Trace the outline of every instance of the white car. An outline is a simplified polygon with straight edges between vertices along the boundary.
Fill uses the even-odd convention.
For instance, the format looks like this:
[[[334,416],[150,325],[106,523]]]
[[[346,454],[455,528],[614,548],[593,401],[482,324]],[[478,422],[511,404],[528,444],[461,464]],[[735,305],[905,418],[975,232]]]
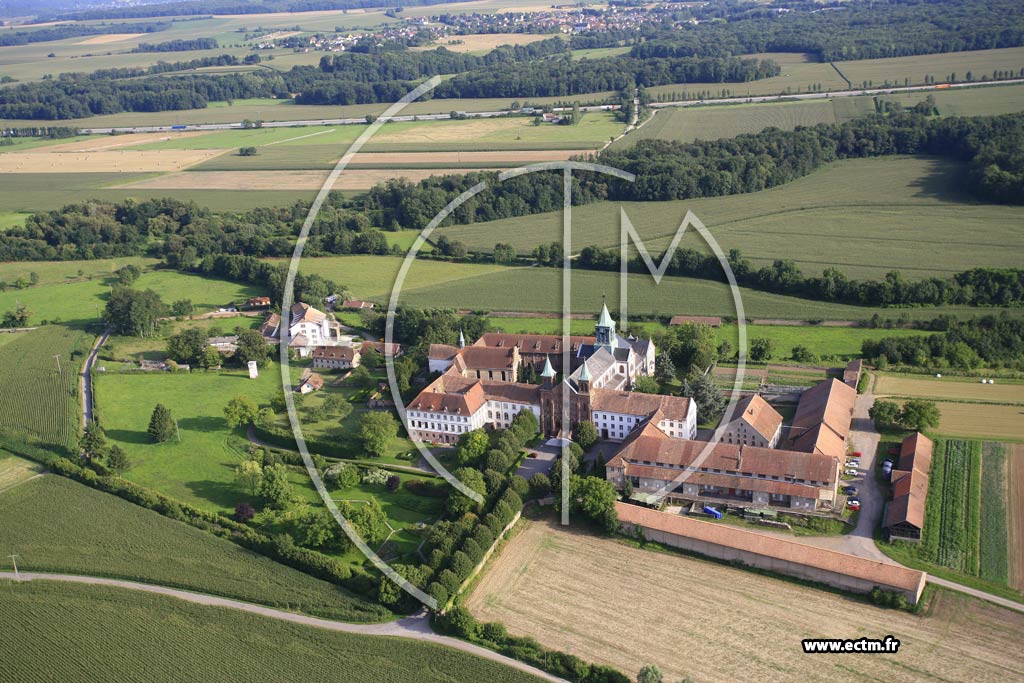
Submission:
[[[860,467],[860,463],[861,464],[859,459],[852,459],[847,461],[846,465],[849,467]]]
[[[846,468],[845,470],[845,474],[851,476],[858,476],[860,473],[858,469],[854,468]]]

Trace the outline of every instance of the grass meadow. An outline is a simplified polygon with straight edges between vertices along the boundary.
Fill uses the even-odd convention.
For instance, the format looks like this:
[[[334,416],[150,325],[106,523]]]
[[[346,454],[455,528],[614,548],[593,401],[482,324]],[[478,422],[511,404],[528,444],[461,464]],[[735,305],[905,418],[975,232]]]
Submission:
[[[119,258],[71,261],[38,261],[0,262],[0,280],[10,284],[22,278],[29,279],[33,272],[38,276],[37,286],[68,283],[113,276],[116,270],[127,265],[134,265],[142,269],[154,266],[160,260],[146,257],[123,257]]]
[[[214,594],[349,621],[381,621],[389,616],[382,607],[368,603],[331,584],[282,565],[235,544],[110,495],[56,475],[47,475],[0,494],[0,515],[6,522],[0,530],[0,548],[19,554],[19,570],[80,574],[133,580]]]
[[[1008,489],[1006,459],[1007,455],[1006,445],[999,443],[987,442],[983,445],[981,492],[980,576],[984,579],[998,583],[1007,583],[1009,579],[1008,523],[1007,508]]]
[[[807,274],[815,274],[834,266],[852,278],[882,279],[890,270],[900,270],[905,277],[946,276],[973,267],[1016,267],[1024,250],[1024,236],[1019,229],[1021,211],[1014,207],[977,203],[962,193],[959,165],[930,157],[888,157],[838,161],[791,183],[751,194],[664,202],[620,203],[651,253],[667,248],[688,209],[707,226],[724,251],[736,248],[758,268],[779,259],[792,260]],[[490,251],[497,242],[509,242],[521,253],[530,253],[534,246],[561,238],[561,213],[546,213],[525,217],[441,228],[437,233],[465,242],[470,249]],[[609,201],[573,207],[573,252],[587,245],[618,248],[620,231],[619,206]],[[680,246],[707,251],[703,240],[691,230]]]
[[[35,325],[44,321],[65,323],[81,326],[98,321],[109,296],[110,287],[114,284],[113,278],[96,277],[90,280],[83,280],[60,284],[41,285],[20,290],[12,289],[0,293],[0,311],[12,310],[18,304],[25,304],[32,313],[30,323]],[[198,314],[264,293],[255,286],[185,274],[168,270],[144,272],[133,286],[137,289],[154,289],[169,304],[178,299],[191,299]],[[36,264],[21,264],[32,268]]]
[[[79,399],[79,372],[92,342],[92,337],[82,332],[59,326],[49,326],[37,330],[13,335],[13,339],[0,346],[0,431],[17,439],[24,438],[69,448],[77,443],[81,414]]]
[[[152,683],[175,683],[182,681],[268,680],[330,680],[342,683],[403,683],[414,680],[423,683],[539,683],[539,678],[451,648],[415,640],[349,634],[272,619],[226,608],[196,605],[172,597],[108,587],[34,581],[29,583],[4,582],[0,616],[5,622],[26,628],[5,629],[0,635],[0,647],[5,653],[5,676],[28,683],[76,678],[85,672],[94,683],[110,683],[143,679]]]

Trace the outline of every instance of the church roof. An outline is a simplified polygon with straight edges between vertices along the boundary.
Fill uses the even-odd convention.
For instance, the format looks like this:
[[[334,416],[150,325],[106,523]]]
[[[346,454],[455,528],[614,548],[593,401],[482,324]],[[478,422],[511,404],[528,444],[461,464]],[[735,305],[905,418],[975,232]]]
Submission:
[[[576,378],[581,382],[585,381],[589,382],[591,379],[591,375],[589,370],[587,361],[585,359]]]
[[[603,327],[615,327],[615,322],[611,317],[606,304],[603,304],[599,319],[596,326]]]
[[[546,355],[545,358],[545,364],[540,376],[546,378],[552,378],[555,376],[555,372],[550,362],[550,357]]]

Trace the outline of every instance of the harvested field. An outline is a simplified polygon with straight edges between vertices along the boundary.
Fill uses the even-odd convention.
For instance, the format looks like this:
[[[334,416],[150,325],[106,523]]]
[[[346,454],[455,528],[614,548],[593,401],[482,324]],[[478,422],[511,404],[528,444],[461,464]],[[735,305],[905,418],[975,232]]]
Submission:
[[[106,34],[93,36],[77,42],[76,45],[96,45],[114,43],[133,39],[146,35],[141,33],[125,33],[121,34]]]
[[[30,479],[43,471],[43,467],[34,462],[10,455],[0,449],[0,493]]]
[[[995,385],[981,384],[978,379],[961,378],[939,379],[895,374],[879,373],[873,392],[878,395],[920,397],[936,399],[980,401],[998,403],[1024,403],[1024,383],[1014,383],[1009,380],[997,380]]]
[[[424,50],[432,50],[439,46],[444,47],[452,52],[463,53],[479,51],[488,51],[503,45],[524,45],[544,40],[554,36],[550,34],[504,33],[495,33],[491,34],[479,34],[461,35],[444,38],[430,45],[415,49]],[[525,11],[520,8],[513,11]]]
[[[1006,466],[1007,478],[1007,500],[1009,567],[1009,584],[1014,588],[1024,591],[1024,444],[1007,444]]]
[[[916,681],[997,681],[1024,677],[1018,644],[1024,636],[1024,615],[944,591],[937,592],[925,617],[881,609],[851,598],[711,562],[678,555],[652,552],[556,525],[553,521],[531,521],[512,539],[482,577],[466,604],[477,619],[503,622],[514,635],[533,636],[545,646],[574,653],[584,659],[616,666],[633,676],[644,664],[657,663],[671,682],[691,675],[695,680],[768,683],[851,680],[870,680],[897,683]],[[890,633],[902,642],[898,655],[849,656],[837,655],[802,656],[800,640],[811,637],[854,638],[863,636],[878,638]]]
[[[319,189],[329,174],[325,171],[292,171],[284,172],[262,171],[207,171],[203,172],[184,172],[143,180],[123,187],[135,189],[195,189],[218,190],[296,190]],[[446,169],[442,170],[420,169],[381,169],[377,170],[348,170],[341,174],[333,186],[333,190],[364,190],[390,179],[403,177],[415,182],[434,175],[467,173],[474,169]]]
[[[174,172],[197,164],[223,153],[223,150],[170,150],[154,151],[120,150],[121,151],[75,152],[66,152],[58,154],[48,154],[29,152],[0,154],[0,173],[102,173],[116,172],[129,173]]]
[[[389,153],[381,152],[360,153],[355,155],[351,163],[355,165],[386,165],[394,168],[420,164],[464,164],[468,165],[506,163],[512,165],[533,163],[547,161],[565,160],[575,156],[588,153],[593,150],[575,150],[494,151],[402,152]]]
[[[1018,406],[984,403],[959,403],[938,401],[937,405],[941,413],[940,423],[937,431],[943,435],[952,437],[973,438],[998,441],[1024,441],[1024,406]]]

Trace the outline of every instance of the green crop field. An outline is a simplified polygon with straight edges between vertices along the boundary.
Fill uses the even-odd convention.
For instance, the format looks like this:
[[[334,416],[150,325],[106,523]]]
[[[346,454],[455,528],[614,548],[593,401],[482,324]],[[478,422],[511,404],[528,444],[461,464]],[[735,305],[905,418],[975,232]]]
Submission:
[[[9,454],[0,449],[0,493],[1,493],[30,479],[43,471],[43,467],[34,462]]]
[[[572,50],[570,54],[573,60],[588,59],[596,59],[608,57],[612,57],[627,54],[631,48],[627,46],[623,47],[612,47],[600,48],[578,49]]]
[[[57,475],[47,475],[0,494],[0,515],[6,522],[0,530],[0,549],[19,554],[19,569],[120,578],[181,588],[350,621],[378,621],[388,618],[387,611],[331,584],[275,562],[218,537]]]
[[[976,116],[999,115],[1024,111],[1024,85],[1000,85],[965,89],[961,88],[931,92],[941,116]],[[925,93],[899,93],[881,98],[887,100],[898,101],[906,107],[911,107],[924,99]],[[854,101],[861,98],[848,98]]]
[[[538,683],[539,678],[451,648],[415,640],[348,634],[286,622],[225,608],[202,606],[165,596],[109,587],[35,581],[28,583],[3,582],[0,618],[9,626],[0,633],[0,647],[4,653],[5,679],[30,683],[87,678],[96,683],[146,680],[150,683],[177,683],[181,681],[286,680],[392,683]]]
[[[981,496],[980,574],[983,579],[999,583],[1007,583],[1009,575],[1007,512],[1007,490],[1006,447],[1000,443],[986,442],[983,446]]]
[[[98,320],[109,295],[109,289],[113,284],[112,278],[98,278],[94,279],[32,287],[22,290],[10,289],[0,293],[0,311],[13,310],[18,303],[25,304],[32,313],[30,324],[38,324],[42,321],[57,321],[82,325]],[[143,273],[133,286],[138,289],[152,289],[161,294],[167,304],[180,299],[191,299],[198,313],[211,310],[264,293],[255,286],[179,273],[175,271],[162,270]]]
[[[790,130],[799,126],[811,126],[821,123],[838,123],[874,112],[873,99],[865,97],[776,103],[658,109],[654,117],[640,128],[614,144],[615,148],[630,146],[639,140],[652,138],[675,140],[686,142],[732,137],[745,133],[756,133],[770,127]]]
[[[260,404],[267,404],[281,389],[280,367],[275,363],[261,369],[257,380],[250,380],[247,374],[239,371],[219,371],[183,373],[97,373],[94,379],[97,418],[105,430],[109,442],[118,444],[127,452],[131,465],[125,476],[130,480],[201,508],[219,512],[231,512],[237,502],[246,498],[245,491],[234,482],[234,470],[246,454],[230,444],[232,433],[223,417],[223,409],[230,400],[238,396],[246,396]],[[181,441],[153,445],[146,431],[153,408],[159,402],[167,406],[178,423]],[[313,498],[315,493],[307,483]]]
[[[880,279],[896,268],[909,278],[950,274],[973,267],[1018,267],[1024,244],[1019,207],[975,203],[960,191],[960,167],[954,163],[930,157],[886,157],[836,162],[796,181],[758,193],[668,202],[620,203],[652,254],[668,246],[688,209],[707,226],[724,251],[736,248],[758,268],[779,259],[792,260],[808,275],[834,266],[852,278]],[[529,253],[535,245],[561,238],[561,213],[546,213],[532,216],[441,228],[437,233],[465,242],[471,250],[490,251],[497,242],[509,242],[521,253]],[[619,247],[620,211],[615,203],[599,202],[573,208],[573,249],[576,253],[584,246]],[[707,251],[702,238],[690,230],[680,246]]]
[[[6,432],[14,438],[26,437],[47,443],[70,448],[77,442],[81,413],[79,401],[79,372],[92,341],[90,336],[82,332],[58,326],[51,326],[18,335],[14,340],[0,346],[0,432]]]

